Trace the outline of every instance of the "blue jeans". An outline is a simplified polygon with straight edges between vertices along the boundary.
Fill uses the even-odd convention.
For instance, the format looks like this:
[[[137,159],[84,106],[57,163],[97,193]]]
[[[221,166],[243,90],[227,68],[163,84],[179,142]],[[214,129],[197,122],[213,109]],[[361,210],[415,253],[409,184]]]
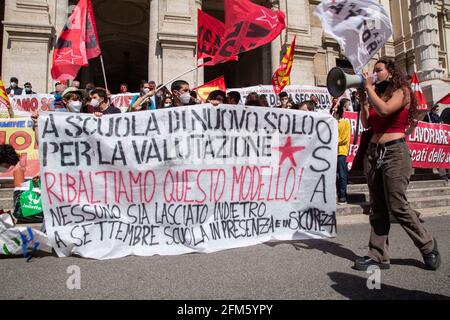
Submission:
[[[347,190],[348,176],[347,157],[345,156],[340,155],[338,156],[337,165],[337,175],[338,189],[337,187],[338,196],[339,200],[343,200],[346,201],[347,199]]]

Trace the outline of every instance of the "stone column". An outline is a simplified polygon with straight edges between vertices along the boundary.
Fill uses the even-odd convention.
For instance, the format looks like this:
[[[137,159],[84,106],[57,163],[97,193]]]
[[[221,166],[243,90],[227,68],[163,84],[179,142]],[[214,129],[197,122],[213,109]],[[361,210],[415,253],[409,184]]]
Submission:
[[[150,8],[149,27],[149,60],[148,71],[149,73],[148,80],[153,80],[159,85],[162,81],[162,76],[160,60],[161,60],[161,50],[158,39],[159,25],[159,0],[149,0],[150,4]]]
[[[282,32],[280,36],[271,42],[271,67],[272,73],[278,67],[281,60],[282,43],[284,38],[283,36],[286,32]],[[280,10],[279,0],[270,0],[271,8],[274,12]]]
[[[55,29],[51,22],[48,2],[45,0],[16,0],[14,1],[6,1],[4,25],[4,39],[2,73],[2,78],[8,80],[12,76],[18,76],[21,88],[26,81],[31,82],[35,91],[40,92],[46,92],[49,85],[48,73],[51,66],[51,62],[49,58],[51,49],[52,41],[55,35]]]
[[[416,62],[419,76],[422,81],[426,81],[438,79],[443,79],[445,71],[439,67],[438,53],[439,43],[439,39],[437,25],[437,15],[434,0],[411,0],[411,7],[413,35],[414,37]]]
[[[422,84],[423,91],[427,101],[430,104],[434,103],[449,90],[449,86],[442,81],[445,74],[445,70],[440,68],[438,55],[439,41],[437,18],[437,13],[435,5],[435,0],[411,0],[411,22],[414,40],[415,50],[415,60],[417,68],[417,73]]]
[[[196,83],[193,85],[196,87],[204,84],[204,67],[202,67],[196,70],[196,79],[195,77]],[[195,3],[195,15],[197,18],[197,9],[202,9],[202,0],[196,0]],[[200,60],[199,62],[198,60],[198,64],[201,64],[202,60]],[[196,22],[198,25],[197,19]]]

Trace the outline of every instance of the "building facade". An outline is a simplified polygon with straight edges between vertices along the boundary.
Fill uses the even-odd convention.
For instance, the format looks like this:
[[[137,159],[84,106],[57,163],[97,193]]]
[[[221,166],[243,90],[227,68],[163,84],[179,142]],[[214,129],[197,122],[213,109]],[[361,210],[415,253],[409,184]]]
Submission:
[[[201,9],[223,21],[224,13],[222,0],[92,0],[106,72],[108,86],[113,93],[117,92],[121,82],[129,83],[131,91],[135,91],[143,78],[163,83],[196,66],[197,9]],[[283,10],[286,14],[287,27],[278,39],[267,45],[241,55],[239,61],[200,69],[182,76],[194,87],[224,74],[229,88],[271,83],[271,75],[278,65],[283,53],[296,34],[297,40],[292,78],[292,84],[325,86],[327,73],[334,66],[352,69],[336,41],[324,33],[319,20],[313,13],[320,0],[252,0],[274,10]],[[394,35],[377,57],[395,58],[409,74],[417,71],[425,89],[428,102],[436,101],[448,88],[450,81],[450,0],[423,1],[415,0],[380,0],[392,18]],[[2,78],[7,84],[11,76],[17,76],[21,85],[29,80],[37,92],[51,92],[54,85],[50,75],[53,46],[77,0],[6,0],[0,6],[1,31],[0,65]],[[88,67],[83,67],[78,76],[82,83],[93,82],[97,85],[104,85],[99,59],[93,59]]]

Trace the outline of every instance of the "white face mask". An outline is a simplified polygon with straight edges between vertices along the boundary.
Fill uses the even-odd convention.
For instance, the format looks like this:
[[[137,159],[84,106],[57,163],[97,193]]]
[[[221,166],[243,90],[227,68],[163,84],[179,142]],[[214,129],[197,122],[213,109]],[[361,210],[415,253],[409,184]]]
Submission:
[[[82,105],[81,101],[70,101],[68,105],[69,109],[73,112],[80,113]]]
[[[190,93],[188,92],[186,92],[179,96],[181,102],[186,105],[189,104],[189,103],[191,99]]]
[[[11,84],[11,87],[15,87],[18,85],[16,84],[18,83],[14,82],[9,83]]]
[[[148,88],[144,88],[143,90],[144,94],[146,94],[150,92],[150,89]]]
[[[96,99],[92,99],[90,103],[93,108],[94,106],[94,108],[99,106],[100,103],[99,100]]]
[[[169,103],[166,103],[165,102],[164,107],[169,107],[173,104]]]

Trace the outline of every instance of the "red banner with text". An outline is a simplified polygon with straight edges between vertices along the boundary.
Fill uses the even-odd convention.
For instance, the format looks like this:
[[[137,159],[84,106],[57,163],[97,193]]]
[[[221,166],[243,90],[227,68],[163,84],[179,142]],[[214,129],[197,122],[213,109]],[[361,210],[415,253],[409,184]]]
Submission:
[[[420,122],[411,135],[407,137],[408,144],[410,149],[414,168],[450,168],[450,125],[442,124],[433,124],[424,122]],[[363,129],[361,125],[357,120],[358,116],[357,112],[345,112],[344,117],[350,121],[351,129],[351,142],[347,159],[347,162],[352,163],[357,152],[360,138],[360,134],[356,144],[354,144],[354,136],[356,132],[357,125],[360,124],[359,132],[361,133]]]

